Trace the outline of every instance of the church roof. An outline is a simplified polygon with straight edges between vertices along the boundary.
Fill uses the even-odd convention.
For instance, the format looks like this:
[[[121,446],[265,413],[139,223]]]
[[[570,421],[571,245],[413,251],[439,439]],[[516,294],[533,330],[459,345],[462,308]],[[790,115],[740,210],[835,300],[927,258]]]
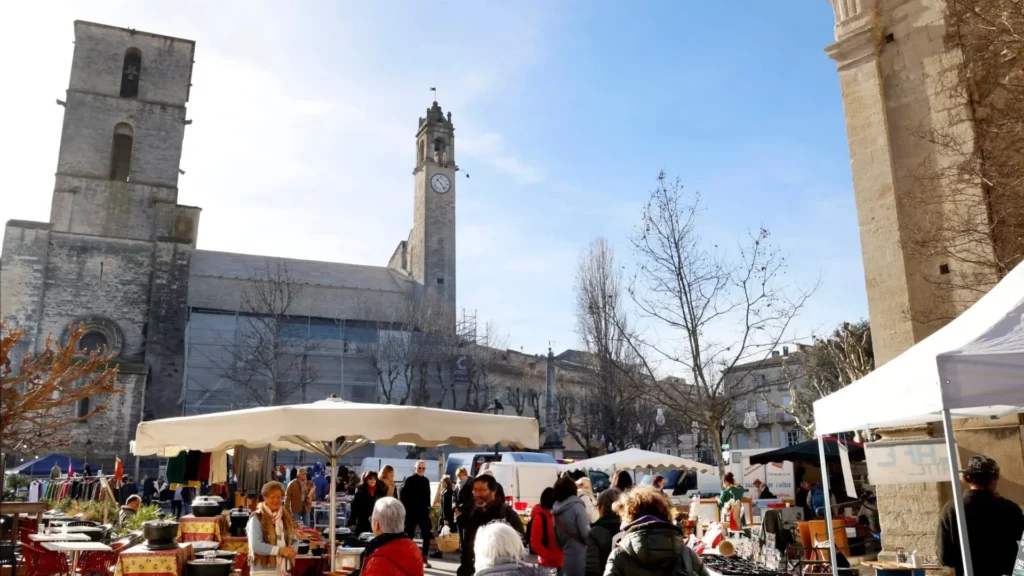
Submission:
[[[279,263],[284,264],[292,281],[300,284],[395,292],[406,292],[411,279],[400,272],[383,267],[303,260],[202,250],[195,250],[192,257],[190,275],[243,279],[250,279],[257,271],[265,273],[267,266],[275,266]]]

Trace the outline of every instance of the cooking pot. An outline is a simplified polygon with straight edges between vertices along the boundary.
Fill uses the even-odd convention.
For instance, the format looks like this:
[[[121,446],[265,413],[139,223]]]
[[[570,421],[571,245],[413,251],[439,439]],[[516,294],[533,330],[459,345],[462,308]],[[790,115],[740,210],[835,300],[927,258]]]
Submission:
[[[187,562],[187,576],[230,576],[234,562],[232,560],[221,558],[204,559],[191,560]]]
[[[231,511],[229,516],[230,526],[230,531],[231,535],[237,537],[246,536],[246,529],[250,516],[250,510],[243,508],[238,508]]]
[[[219,504],[215,502],[207,500],[197,500],[192,503],[191,507],[193,515],[197,517],[212,517],[216,516],[221,512],[221,508]]]
[[[143,535],[148,544],[162,544],[171,543],[176,539],[178,532],[178,523],[173,521],[159,519],[161,520],[151,520],[143,523]]]

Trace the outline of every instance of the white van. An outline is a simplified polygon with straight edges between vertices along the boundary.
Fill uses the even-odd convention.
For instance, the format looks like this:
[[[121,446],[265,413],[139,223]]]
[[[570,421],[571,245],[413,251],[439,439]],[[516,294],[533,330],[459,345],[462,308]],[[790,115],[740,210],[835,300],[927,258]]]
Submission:
[[[412,459],[384,458],[378,458],[368,457],[363,459],[359,471],[360,479],[365,471],[373,471],[379,473],[385,465],[390,465],[395,469],[395,474],[394,478],[396,485],[401,486],[405,479],[410,476],[415,474],[415,465],[418,460]],[[438,482],[440,479],[436,462],[432,463],[428,460],[424,476],[433,482]]]
[[[540,502],[540,496],[544,489],[554,486],[559,474],[559,466],[556,462],[548,463],[514,462],[505,462],[494,461],[482,464],[481,473],[490,472],[504,489],[506,503],[511,504],[518,512],[527,512]]]

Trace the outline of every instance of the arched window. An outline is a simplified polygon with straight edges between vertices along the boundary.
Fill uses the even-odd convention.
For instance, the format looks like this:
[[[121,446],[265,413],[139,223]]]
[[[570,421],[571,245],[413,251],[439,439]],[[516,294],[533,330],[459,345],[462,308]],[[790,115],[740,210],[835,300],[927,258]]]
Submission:
[[[78,349],[82,352],[88,353],[94,351],[101,351],[109,345],[106,335],[99,331],[89,331],[82,336],[78,343]]]
[[[110,176],[112,180],[127,182],[129,179],[133,138],[133,129],[128,123],[119,123],[115,128],[113,137]]]
[[[141,72],[141,64],[142,58],[141,51],[136,48],[129,48],[125,54],[123,66],[121,87],[120,92],[120,97],[134,98],[138,96],[138,92]]]
[[[434,161],[439,164],[443,165],[447,165],[447,150],[445,141],[441,137],[434,140]]]

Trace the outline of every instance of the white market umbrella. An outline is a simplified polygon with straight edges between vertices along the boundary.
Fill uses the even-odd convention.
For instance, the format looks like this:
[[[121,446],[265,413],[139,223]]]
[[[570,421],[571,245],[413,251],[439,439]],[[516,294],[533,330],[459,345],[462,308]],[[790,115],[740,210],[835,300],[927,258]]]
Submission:
[[[474,413],[421,407],[349,402],[334,397],[314,403],[256,408],[187,417],[171,418],[139,423],[133,450],[136,455],[175,456],[182,450],[218,451],[238,446],[257,447],[269,445],[276,450],[306,450],[330,458],[332,475],[336,474],[336,459],[370,442],[387,445],[408,444],[424,447],[447,445],[466,447],[501,444],[518,448],[537,449],[539,444],[539,427],[535,418]],[[330,484],[330,543],[332,571],[335,567],[335,544],[336,478]]]
[[[718,474],[717,468],[687,459],[639,449],[633,448],[576,462],[564,466],[563,470],[569,471],[578,470],[599,470],[607,472],[630,471],[638,469],[648,469],[654,471],[662,471],[678,469],[693,470],[699,473]]]

